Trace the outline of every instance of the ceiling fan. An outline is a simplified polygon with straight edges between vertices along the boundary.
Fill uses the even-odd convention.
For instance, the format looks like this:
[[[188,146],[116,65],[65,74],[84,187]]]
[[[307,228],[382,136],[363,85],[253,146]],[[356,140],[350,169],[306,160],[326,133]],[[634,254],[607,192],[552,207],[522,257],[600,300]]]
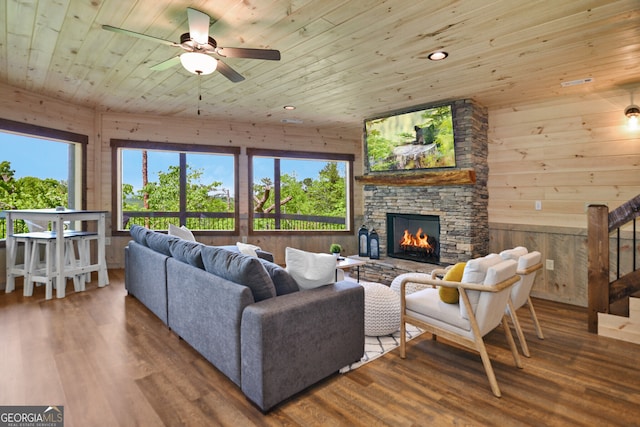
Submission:
[[[232,48],[218,47],[216,41],[209,36],[210,16],[193,8],[187,8],[187,14],[189,26],[189,32],[181,35],[179,43],[107,25],[102,25],[103,29],[132,36],[162,44],[181,48],[185,51],[179,55],[155,65],[150,69],[158,71],[165,70],[180,63],[189,71],[198,75],[206,75],[218,71],[232,82],[241,82],[244,77],[222,61],[212,55],[224,58],[241,58],[271,60],[280,60],[280,51],[270,49]]]

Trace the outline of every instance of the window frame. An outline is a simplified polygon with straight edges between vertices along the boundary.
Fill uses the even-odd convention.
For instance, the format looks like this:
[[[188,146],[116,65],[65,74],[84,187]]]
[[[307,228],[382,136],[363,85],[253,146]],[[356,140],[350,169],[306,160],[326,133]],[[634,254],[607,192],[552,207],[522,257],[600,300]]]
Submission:
[[[139,141],[133,140],[111,139],[110,142],[112,158],[111,164],[114,169],[112,174],[112,214],[113,218],[112,235],[117,236],[129,235],[129,231],[119,229],[122,213],[121,193],[122,187],[121,177],[122,167],[119,150],[126,149],[173,152],[177,154],[183,153],[187,154],[191,153],[232,155],[234,166],[234,222],[235,226],[233,230],[190,230],[196,235],[206,236],[237,235],[239,231],[239,162],[240,148],[209,145],[180,143],[172,143],[152,141]],[[181,188],[180,198],[186,200],[186,195]],[[186,213],[179,210],[175,216]],[[187,165],[180,162],[181,169]]]
[[[47,127],[0,118],[0,131],[8,133],[12,133],[24,136],[46,140],[52,140],[72,144],[78,144],[81,154],[79,176],[74,177],[75,180],[80,180],[80,190],[79,201],[80,205],[75,209],[86,209],[87,201],[86,197],[87,193],[87,184],[86,180],[87,172],[87,148],[89,140],[88,135],[81,134]],[[0,239],[0,248],[6,247],[6,239]],[[77,164],[74,170],[78,171]]]
[[[320,234],[324,235],[335,234],[344,234],[349,235],[353,234],[354,215],[353,208],[354,169],[355,155],[351,154],[335,153],[324,153],[305,151],[294,151],[254,148],[247,148],[248,166],[248,195],[249,199],[248,208],[249,212],[248,219],[248,235],[276,235],[280,236],[289,235],[299,235]],[[347,167],[345,180],[346,184],[347,212],[345,218],[345,230],[254,230],[254,214],[253,187],[254,183],[253,162],[254,157],[268,157],[284,159],[294,159],[324,161],[328,162],[337,161],[347,163]]]

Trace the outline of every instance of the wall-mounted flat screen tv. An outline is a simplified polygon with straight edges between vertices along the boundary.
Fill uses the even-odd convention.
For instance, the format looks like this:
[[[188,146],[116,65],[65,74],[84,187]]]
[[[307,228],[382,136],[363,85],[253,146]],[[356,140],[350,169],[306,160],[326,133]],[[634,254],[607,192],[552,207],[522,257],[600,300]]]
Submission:
[[[455,167],[455,151],[452,110],[451,104],[432,107],[417,107],[365,120],[364,126],[365,138],[365,166],[368,172],[400,171],[439,168]]]

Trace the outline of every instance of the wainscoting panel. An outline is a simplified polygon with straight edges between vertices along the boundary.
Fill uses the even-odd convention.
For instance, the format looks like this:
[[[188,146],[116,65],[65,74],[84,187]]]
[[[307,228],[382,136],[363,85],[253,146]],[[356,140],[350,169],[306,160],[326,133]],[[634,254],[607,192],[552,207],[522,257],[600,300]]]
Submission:
[[[543,269],[537,274],[532,295],[540,298],[587,307],[587,258],[586,229],[563,227],[549,227],[539,226],[490,223],[490,252],[497,252],[517,246],[525,246],[530,251],[539,250],[542,255]],[[548,269],[547,260],[553,261],[553,269]]]

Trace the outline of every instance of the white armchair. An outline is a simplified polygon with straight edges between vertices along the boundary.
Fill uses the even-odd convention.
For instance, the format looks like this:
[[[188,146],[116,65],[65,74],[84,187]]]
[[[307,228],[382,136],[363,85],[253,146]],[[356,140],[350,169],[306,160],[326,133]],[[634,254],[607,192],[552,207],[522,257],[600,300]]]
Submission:
[[[544,339],[544,337],[531,300],[530,295],[534,282],[537,271],[542,268],[541,257],[541,253],[537,251],[528,253],[527,249],[523,247],[518,247],[501,252],[500,255],[503,259],[513,259],[518,263],[517,268],[517,274],[520,278],[518,282],[512,287],[511,294],[511,299],[507,308],[507,312],[510,316],[520,343],[523,353],[526,357],[530,357],[530,353],[517,314],[517,310],[526,305],[529,309],[536,332],[539,339]]]
[[[502,260],[495,254],[486,257],[470,260],[465,267],[462,282],[456,282],[407,276],[400,283],[401,305],[401,337],[400,354],[402,358],[406,358],[406,323],[410,323],[431,333],[434,339],[438,336],[479,352],[494,395],[500,398],[501,394],[483,339],[484,336],[502,323],[503,328],[517,367],[522,368],[521,361],[511,333],[506,321],[505,311],[509,300],[512,285],[520,279],[516,274],[516,262],[512,260]],[[406,286],[409,282],[458,288],[460,295],[458,304],[449,304],[441,301],[437,288],[429,288],[409,294],[406,293]]]

